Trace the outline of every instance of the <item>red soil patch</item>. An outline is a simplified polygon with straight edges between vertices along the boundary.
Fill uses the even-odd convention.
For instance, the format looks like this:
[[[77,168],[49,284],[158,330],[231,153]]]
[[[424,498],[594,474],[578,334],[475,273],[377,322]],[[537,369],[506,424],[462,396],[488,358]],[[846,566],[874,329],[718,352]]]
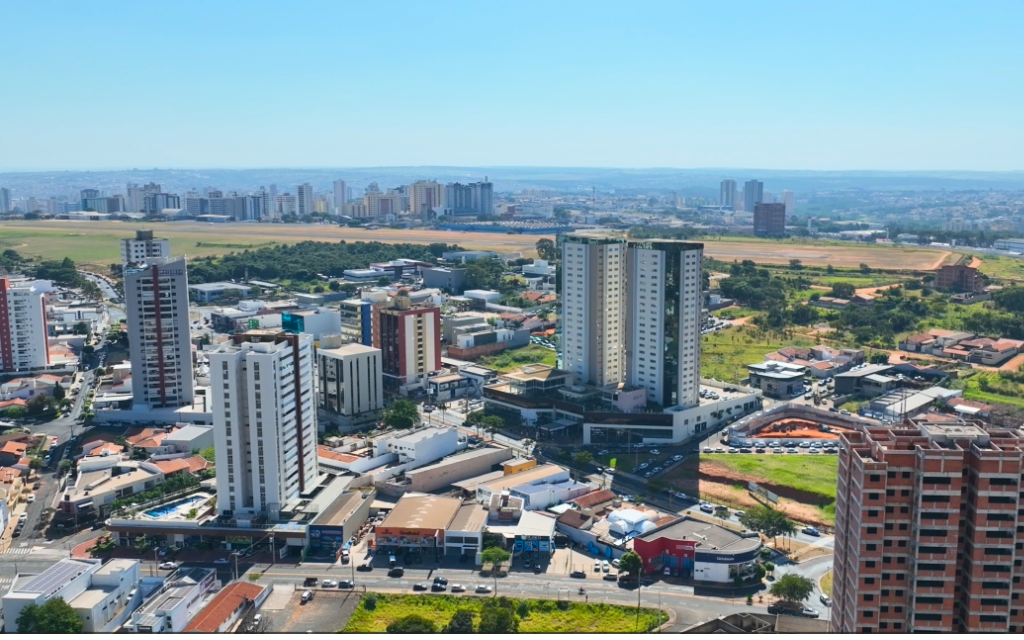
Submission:
[[[829,425],[830,431],[826,432],[821,431],[818,423],[800,419],[785,419],[772,423],[751,437],[757,439],[799,438],[804,439],[838,440],[840,434],[850,432],[851,430]]]

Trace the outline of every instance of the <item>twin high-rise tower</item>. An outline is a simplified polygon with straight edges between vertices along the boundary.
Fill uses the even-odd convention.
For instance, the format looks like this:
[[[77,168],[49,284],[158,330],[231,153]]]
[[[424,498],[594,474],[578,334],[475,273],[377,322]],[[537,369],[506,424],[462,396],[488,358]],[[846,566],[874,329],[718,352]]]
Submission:
[[[562,254],[562,368],[575,374],[579,382],[604,387],[621,384],[646,388],[648,401],[664,407],[681,406],[688,407],[698,405],[700,345],[702,244],[670,240],[632,241],[616,238],[567,235],[560,238]]]

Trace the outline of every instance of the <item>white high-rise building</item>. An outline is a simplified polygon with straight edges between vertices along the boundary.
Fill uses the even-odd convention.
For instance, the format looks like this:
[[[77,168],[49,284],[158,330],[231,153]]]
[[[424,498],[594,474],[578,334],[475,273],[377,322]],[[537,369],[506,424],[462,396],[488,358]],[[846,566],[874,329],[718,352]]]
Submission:
[[[736,181],[731,179],[721,180],[720,189],[719,205],[725,207],[735,208]]]
[[[746,182],[744,186],[744,211],[750,213],[754,212],[756,204],[764,202],[763,195],[763,182],[752,180]]]
[[[146,191],[143,187],[135,183],[128,183],[126,186],[126,196],[125,201],[126,211],[137,213],[144,211]]]
[[[315,214],[313,190],[312,186],[308,182],[298,186],[297,185],[296,203],[297,215],[302,216]]]
[[[318,485],[316,408],[314,403],[313,338],[308,334],[291,334],[278,330],[256,330],[234,336],[209,354],[217,470],[218,509],[223,515],[242,516],[262,515],[275,520],[282,509]]]
[[[275,204],[273,218],[280,218],[284,216],[297,213],[297,197],[286,193],[285,194],[274,196]]]
[[[348,197],[348,188],[345,181],[341,179],[338,179],[333,182],[333,194],[335,211],[336,215],[346,215],[344,210]]]
[[[693,407],[699,403],[699,374],[701,327],[701,276],[703,253],[703,244],[681,241],[629,241],[626,256],[627,321],[626,326],[626,384],[646,388],[648,400],[663,407]]]
[[[135,238],[124,239],[120,240],[121,250],[121,262],[123,267],[133,263],[141,263],[153,258],[168,258],[170,254],[169,238],[154,238],[153,230],[137,230]]]
[[[787,217],[793,215],[795,210],[795,196],[793,192],[789,190],[783,190],[782,195],[782,202],[785,206],[785,212]]]
[[[618,384],[624,380],[625,294],[625,275],[626,241],[622,238],[595,237],[567,235],[560,237],[562,256],[562,333],[563,351],[562,368],[573,373],[578,382],[602,386]]]
[[[9,188],[0,188],[0,214],[10,213],[12,209],[11,194]]]
[[[383,387],[382,350],[359,344],[341,344],[342,336],[324,336],[317,351],[318,381],[318,407],[324,420],[348,430],[375,422],[384,406]]]
[[[25,372],[46,367],[50,363],[44,294],[53,290],[52,283],[44,280],[29,281],[23,280],[13,280],[4,275],[0,279],[0,373]]]
[[[138,407],[164,408],[190,406],[194,399],[193,368],[190,331],[188,287],[186,259],[181,256],[172,258],[153,257],[141,263],[130,264],[123,269],[133,397],[133,405]]]

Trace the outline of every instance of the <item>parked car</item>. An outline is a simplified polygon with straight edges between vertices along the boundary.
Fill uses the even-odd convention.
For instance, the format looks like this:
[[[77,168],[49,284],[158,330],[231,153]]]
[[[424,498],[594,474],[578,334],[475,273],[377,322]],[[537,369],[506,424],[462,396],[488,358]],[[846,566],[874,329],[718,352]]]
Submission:
[[[798,449],[793,447],[790,447],[785,451],[789,454],[795,454],[799,453]]]
[[[710,514],[714,512],[714,507],[710,503],[704,502],[699,505],[699,510],[706,513]]]
[[[780,447],[774,447],[772,450],[773,454],[782,454],[784,450]]]
[[[447,589],[447,585],[439,582],[434,582],[431,586],[431,591],[439,592],[443,592]]]
[[[454,593],[460,593],[465,591],[465,587],[463,585],[459,584],[453,584],[451,587],[451,592]]]
[[[713,449],[710,447],[704,447],[702,451],[706,454],[709,454],[713,452]]]
[[[650,466],[649,463],[645,462],[643,463],[641,463],[638,468],[642,470],[647,468]]]
[[[449,582],[447,578],[439,576],[435,576],[433,580],[434,583],[442,584],[447,586],[448,582]]]
[[[729,447],[728,452],[729,453],[738,453],[739,450],[737,448],[733,447]]]
[[[165,570],[173,570],[179,567],[178,566],[177,563],[169,561],[160,564],[158,569]]]
[[[652,449],[650,452],[651,454],[656,455],[660,455],[660,451],[657,449]]]
[[[317,577],[308,577],[304,579],[303,586],[306,587],[313,587],[317,585],[318,581]]]
[[[715,447],[714,450],[715,453],[724,453],[725,451],[726,450],[722,447]]]
[[[229,560],[226,558],[219,558],[214,561],[214,564],[219,565],[225,565],[229,563]]]
[[[331,579],[324,579],[320,585],[324,588],[336,588],[338,585],[338,581]]]
[[[416,583],[413,587],[413,591],[428,591],[431,586],[424,582]]]
[[[602,456],[610,454],[608,453],[610,452],[606,449],[605,449],[598,452],[598,455]]]
[[[818,611],[814,609],[809,607],[805,607],[802,612],[803,617],[816,619],[820,615]]]
[[[685,493],[681,492],[677,492],[674,494],[676,499],[688,499],[688,497]]]
[[[604,573],[608,573],[610,571],[611,567],[610,563],[604,560],[601,564],[601,568]]]
[[[594,565],[594,573],[600,573],[601,571],[601,561],[597,560],[595,560]]]
[[[301,604],[305,604],[313,599],[313,591],[308,590],[303,592],[300,600]]]
[[[36,498],[35,494],[29,494],[27,497],[27,502],[31,504],[32,503],[34,503]]]
[[[390,577],[404,577],[404,569],[401,567],[394,567],[389,570],[388,575]]]
[[[570,577],[575,578],[586,578],[586,574],[585,571],[581,570],[575,570],[571,572]]]
[[[820,602],[825,606],[827,607],[831,606],[831,602],[830,598],[826,595],[822,593],[819,597]]]
[[[619,567],[620,561],[619,559],[613,559],[612,563],[611,563],[613,567],[614,567],[617,569]]]
[[[359,571],[371,571],[374,569],[373,568],[372,564],[368,563],[364,563],[359,565],[356,569]]]
[[[815,537],[819,537],[821,535],[819,531],[815,528],[811,527],[806,527],[801,530],[801,533],[811,536]]]
[[[491,593],[492,591],[491,587],[487,585],[479,585],[475,588],[476,593]]]
[[[677,462],[683,459],[682,455],[677,454],[672,457],[672,460]],[[710,453],[710,448],[704,448],[706,449],[705,453]]]

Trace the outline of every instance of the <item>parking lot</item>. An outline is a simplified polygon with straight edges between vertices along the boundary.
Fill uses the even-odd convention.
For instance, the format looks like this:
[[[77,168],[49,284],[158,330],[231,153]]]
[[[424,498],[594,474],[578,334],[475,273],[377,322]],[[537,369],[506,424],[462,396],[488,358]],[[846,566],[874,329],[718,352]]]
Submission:
[[[344,628],[355,611],[362,595],[362,589],[356,592],[337,590],[313,589],[314,595],[313,599],[305,604],[300,603],[304,589],[297,587],[283,608],[271,611],[264,607],[263,611],[269,618],[267,633],[304,633],[310,630],[321,632],[328,630],[340,630]]]
[[[820,441],[810,440],[800,442],[799,444],[787,443],[776,441],[767,442],[761,445],[737,447],[703,447],[702,454],[747,454],[770,455],[807,455],[822,454],[826,455],[838,453],[838,440]]]

